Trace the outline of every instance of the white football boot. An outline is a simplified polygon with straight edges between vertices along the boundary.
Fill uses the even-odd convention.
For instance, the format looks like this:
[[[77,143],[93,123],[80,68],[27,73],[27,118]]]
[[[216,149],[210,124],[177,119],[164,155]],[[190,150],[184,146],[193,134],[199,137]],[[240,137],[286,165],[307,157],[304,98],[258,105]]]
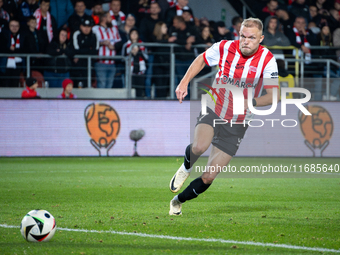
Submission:
[[[191,171],[191,167],[188,171],[184,166],[184,163],[183,163],[172,178],[169,185],[171,192],[176,193],[180,190],[185,181],[189,176]]]
[[[180,215],[182,214],[181,210],[182,204],[178,199],[178,195],[176,195],[170,202],[170,208],[169,215]]]

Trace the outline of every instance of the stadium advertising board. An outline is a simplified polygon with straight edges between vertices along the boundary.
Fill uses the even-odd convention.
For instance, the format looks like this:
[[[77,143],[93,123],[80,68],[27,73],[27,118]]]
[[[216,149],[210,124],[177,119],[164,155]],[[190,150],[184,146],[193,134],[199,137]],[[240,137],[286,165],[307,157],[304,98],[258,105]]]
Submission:
[[[134,142],[130,138],[130,131],[141,129],[145,131],[145,135],[137,144],[138,153],[142,156],[158,156],[165,155],[172,156],[181,154],[184,146],[189,142],[189,136],[187,132],[175,132],[180,127],[189,130],[189,123],[187,118],[179,116],[187,116],[189,112],[188,103],[180,105],[178,102],[121,100],[109,101],[77,100],[0,100],[0,156],[7,156],[126,156],[131,156],[134,152]]]
[[[137,143],[138,154],[142,156],[183,156],[183,150],[191,140],[188,131],[192,132],[201,106],[199,101],[179,103],[175,101],[108,100],[104,101],[80,100],[0,100],[0,156],[131,156],[134,152],[134,141],[130,140],[132,130],[143,130],[145,134]],[[287,114],[283,117],[281,113],[281,104],[279,103],[276,110],[269,116],[255,116],[255,120],[248,129],[236,156],[275,156],[298,157],[340,157],[340,134],[337,129],[340,125],[340,114],[337,110],[340,106],[338,102],[309,102],[305,106],[312,116],[303,115],[295,105],[287,105]],[[198,110],[197,114],[192,111],[194,105]],[[210,155],[208,150],[204,155]]]

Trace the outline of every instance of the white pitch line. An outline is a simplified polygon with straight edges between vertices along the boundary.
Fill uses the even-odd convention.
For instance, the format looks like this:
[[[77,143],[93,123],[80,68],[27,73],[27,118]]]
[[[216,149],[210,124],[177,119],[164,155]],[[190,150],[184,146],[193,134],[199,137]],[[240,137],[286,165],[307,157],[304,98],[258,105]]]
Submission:
[[[312,247],[300,246],[281,244],[263,243],[259,242],[245,241],[241,241],[229,240],[209,238],[208,239],[202,238],[181,237],[164,235],[157,235],[141,233],[128,232],[112,231],[103,231],[93,230],[79,229],[59,228],[58,226],[57,230],[64,231],[74,232],[93,233],[105,233],[121,235],[133,236],[153,238],[163,239],[176,240],[186,241],[209,242],[227,243],[232,244],[238,244],[254,246],[271,247],[276,248],[280,248],[300,250],[310,251],[323,252],[327,252],[340,253],[340,250],[330,249],[326,248]],[[19,228],[19,226],[13,226],[5,224],[0,224],[0,227],[7,228]]]

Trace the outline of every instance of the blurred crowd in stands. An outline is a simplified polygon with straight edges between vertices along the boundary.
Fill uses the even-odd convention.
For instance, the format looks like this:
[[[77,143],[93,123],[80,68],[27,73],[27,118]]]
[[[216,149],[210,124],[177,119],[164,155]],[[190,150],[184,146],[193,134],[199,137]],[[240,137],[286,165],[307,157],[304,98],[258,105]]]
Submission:
[[[321,78],[326,77],[326,67],[325,63],[312,63],[311,59],[331,59],[339,62],[340,51],[328,47],[331,46],[340,46],[340,27],[339,22],[340,4],[340,0],[299,0],[291,1],[276,0],[262,1],[258,0],[259,4],[254,6],[254,10],[258,16],[264,23],[264,33],[265,37],[263,44],[267,46],[293,46],[299,49],[298,54],[301,58],[302,52],[305,60],[305,77],[310,77],[314,79],[313,86],[313,99],[318,101],[326,99]],[[330,89],[330,100],[334,101],[339,99],[339,91],[340,81],[333,79]],[[330,78],[339,78],[340,74],[339,67],[332,65],[330,72]],[[282,50],[271,50],[275,54],[277,59],[284,58],[282,54]],[[311,46],[329,46],[322,49],[311,49]],[[295,55],[295,50],[292,54]]]
[[[71,78],[74,88],[88,87],[88,65],[92,66],[94,81],[89,85],[98,88],[115,88],[124,87],[125,62],[110,57],[132,55],[131,65],[132,85],[138,98],[151,98],[151,85],[155,84],[155,97],[165,98],[169,95],[170,47],[151,47],[137,46],[131,47],[133,43],[150,42],[165,44],[174,43],[183,46],[175,48],[176,57],[175,62],[176,83],[183,76],[194,58],[216,42],[223,40],[238,40],[240,27],[243,20],[241,16],[231,17],[232,26],[227,28],[224,21],[210,20],[204,17],[195,17],[188,0],[104,0],[100,1],[88,0],[0,0],[0,53],[10,54],[15,53],[25,53],[36,54],[30,61],[31,71],[42,75],[48,86],[62,88],[64,80]],[[299,49],[299,55],[304,55],[307,68],[312,58],[330,58],[339,61],[340,51],[330,50],[311,50],[310,46],[340,46],[339,14],[340,10],[340,0],[271,0],[267,1],[255,0],[251,8],[263,22],[265,39],[262,44],[266,46],[286,46],[293,45]],[[0,87],[19,87],[20,77],[25,74],[26,58],[14,57],[0,57]],[[96,55],[109,57],[104,59],[96,59],[88,63],[86,58],[76,58],[75,55]],[[314,77],[324,77],[326,72],[323,64],[310,64],[311,69],[324,70],[323,74],[314,74]],[[331,87],[332,100],[339,98],[339,84],[334,83]],[[315,87],[316,100],[322,100],[322,83]],[[284,58],[283,50],[273,50],[277,59]],[[339,68],[332,67],[331,77],[339,77]],[[41,58],[38,54],[49,54],[50,58]],[[211,69],[205,68],[201,74],[208,73]],[[207,47],[194,47],[199,44]]]

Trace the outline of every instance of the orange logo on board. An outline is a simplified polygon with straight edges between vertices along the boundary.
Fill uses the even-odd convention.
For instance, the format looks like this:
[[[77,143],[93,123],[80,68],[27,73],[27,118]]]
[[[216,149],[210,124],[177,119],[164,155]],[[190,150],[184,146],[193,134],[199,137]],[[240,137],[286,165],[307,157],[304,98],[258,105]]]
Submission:
[[[95,148],[99,153],[100,157],[104,152],[108,156],[109,150],[113,147],[115,143],[120,130],[120,119],[118,113],[109,105],[100,103],[98,104],[93,103],[87,106],[84,113],[85,117],[86,126],[88,133],[90,137],[90,142]]]
[[[313,156],[322,157],[323,152],[329,144],[329,142],[333,133],[334,125],[332,118],[330,114],[326,109],[321,106],[315,105],[308,105],[307,110],[313,115],[306,116],[300,112],[299,117],[300,127],[301,131],[304,136],[306,146],[313,152]]]

